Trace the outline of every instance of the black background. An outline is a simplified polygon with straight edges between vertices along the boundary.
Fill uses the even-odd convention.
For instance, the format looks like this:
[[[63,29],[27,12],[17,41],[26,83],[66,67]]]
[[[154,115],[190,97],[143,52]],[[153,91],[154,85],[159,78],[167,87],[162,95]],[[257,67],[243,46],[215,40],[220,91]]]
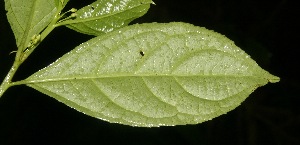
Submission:
[[[82,144],[89,145],[93,144],[168,145],[269,145],[300,145],[300,138],[299,91],[300,87],[298,74],[300,74],[298,61],[299,37],[299,8],[288,0],[274,0],[270,1],[252,0],[153,0],[157,5],[152,5],[148,13],[133,23],[156,22],[166,22],[181,21],[208,28],[225,35],[232,40],[245,51],[263,68],[275,75],[281,77],[281,82],[274,84],[269,84],[256,90],[238,108],[212,120],[201,124],[171,127],[147,128],[141,128],[109,123],[83,114],[51,98],[25,86],[16,86],[9,89],[0,99],[0,145],[28,144],[35,145],[68,144]],[[74,32],[65,27],[58,27],[50,34],[20,68],[13,80],[21,80],[40,69],[46,66],[76,46],[92,37]],[[2,80],[8,71],[14,60],[14,54],[9,53],[16,49],[14,37],[6,18],[3,0],[0,4],[0,79]],[[69,8],[73,7],[78,8],[92,2],[91,0],[79,1],[71,0],[68,5]]]

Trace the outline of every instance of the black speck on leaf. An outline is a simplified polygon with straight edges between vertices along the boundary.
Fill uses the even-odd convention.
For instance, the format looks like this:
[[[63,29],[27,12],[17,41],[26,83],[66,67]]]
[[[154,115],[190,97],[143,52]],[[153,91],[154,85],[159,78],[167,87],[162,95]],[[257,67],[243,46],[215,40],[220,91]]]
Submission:
[[[143,56],[145,55],[143,51],[140,51],[140,55]]]

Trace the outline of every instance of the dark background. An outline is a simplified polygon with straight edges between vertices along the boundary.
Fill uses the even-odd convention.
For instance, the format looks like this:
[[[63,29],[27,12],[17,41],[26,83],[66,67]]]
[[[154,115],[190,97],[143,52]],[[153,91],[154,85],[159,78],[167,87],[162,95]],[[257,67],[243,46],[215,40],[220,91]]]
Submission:
[[[299,32],[299,8],[288,0],[274,0],[270,1],[252,0],[154,0],[157,5],[152,5],[148,13],[133,23],[154,22],[164,22],[181,21],[208,28],[227,36],[251,56],[263,68],[275,75],[281,77],[281,82],[274,84],[269,84],[258,89],[248,97],[244,103],[233,111],[202,124],[171,127],[147,128],[140,128],[108,123],[83,114],[45,95],[25,86],[16,86],[9,89],[0,99],[0,145],[28,144],[35,145],[68,144],[83,144],[87,145],[96,144],[165,145],[300,145],[299,88],[299,52]],[[13,80],[21,80],[40,69],[46,66],[76,46],[92,37],[74,32],[65,27],[55,29],[20,68]],[[6,18],[3,1],[0,1],[0,76],[1,82],[8,71],[14,60],[14,54],[9,54],[16,49],[14,37]],[[81,1],[70,0],[68,7],[72,5],[77,8],[92,2],[91,0]]]

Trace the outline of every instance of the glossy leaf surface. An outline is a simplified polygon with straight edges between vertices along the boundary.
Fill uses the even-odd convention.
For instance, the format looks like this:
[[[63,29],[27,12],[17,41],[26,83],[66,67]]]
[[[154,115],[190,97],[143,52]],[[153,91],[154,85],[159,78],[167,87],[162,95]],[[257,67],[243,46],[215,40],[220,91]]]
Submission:
[[[122,27],[127,25],[133,20],[145,14],[148,10],[152,1],[150,0],[99,0],[85,7],[84,7],[76,12],[77,16],[75,20],[68,20],[62,23],[72,23],[66,26],[78,32],[97,36],[114,30]]]
[[[30,40],[33,36],[38,34],[50,23],[54,16],[57,10],[56,4],[56,0],[5,0],[5,8],[7,11],[7,17],[12,29],[15,36],[16,41],[18,48],[26,48],[29,43]]]
[[[206,29],[183,23],[170,23],[166,24],[152,23],[150,24],[132,25],[107,34],[99,36],[79,46],[49,66],[32,75],[24,81],[27,85],[53,97],[71,107],[86,114],[111,122],[137,126],[154,126],[194,124],[209,120],[233,109],[248,97],[257,87],[262,86],[270,82],[276,82],[280,79],[262,69],[243,51],[230,40],[224,36]]]

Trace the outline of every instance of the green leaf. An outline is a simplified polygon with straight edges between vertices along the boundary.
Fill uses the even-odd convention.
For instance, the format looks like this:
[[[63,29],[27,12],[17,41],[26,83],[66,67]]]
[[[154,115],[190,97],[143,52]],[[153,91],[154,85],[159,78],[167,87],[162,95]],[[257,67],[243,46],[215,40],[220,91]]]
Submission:
[[[75,20],[66,20],[60,24],[68,24],[67,27],[72,29],[81,33],[98,36],[103,34],[125,26],[129,24],[133,20],[143,15],[147,12],[149,8],[151,3],[154,3],[150,0],[99,0],[85,7],[84,7],[76,12],[77,16]]]
[[[65,6],[69,1],[70,0],[55,0],[55,3],[58,8],[61,4],[61,6],[63,9]]]
[[[41,92],[53,97],[71,107],[86,114],[111,122],[137,126],[164,126],[190,124],[196,124],[214,118],[235,108],[258,87],[271,82],[278,82],[279,78],[270,74],[261,68],[243,51],[230,40],[224,36],[209,30],[184,23],[170,23],[166,24],[152,23],[150,24],[132,25],[95,38],[79,46],[59,59],[51,65],[39,71],[28,78],[23,82]]]
[[[55,5],[55,0],[5,0],[5,8],[7,11],[7,17],[12,29],[15,36],[16,42],[19,49],[23,49],[26,48],[29,43],[29,42],[33,36],[39,34],[51,21],[54,17],[57,10],[56,6]]]

